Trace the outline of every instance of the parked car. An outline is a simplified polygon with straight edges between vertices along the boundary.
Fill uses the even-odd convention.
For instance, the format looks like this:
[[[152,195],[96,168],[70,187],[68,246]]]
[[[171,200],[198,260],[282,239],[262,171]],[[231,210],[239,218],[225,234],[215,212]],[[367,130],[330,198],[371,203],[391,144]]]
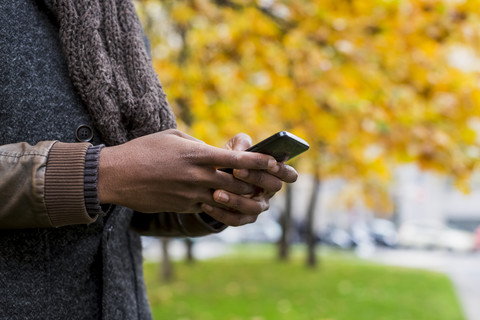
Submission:
[[[398,240],[398,235],[397,230],[395,224],[391,221],[384,219],[373,219],[370,225],[370,230],[372,237],[377,245],[389,247],[396,247]]]
[[[374,240],[371,234],[369,227],[366,223],[359,223],[351,226],[350,228],[346,229],[335,226],[331,226],[327,228],[327,230],[320,235],[321,241],[328,245],[344,249],[351,249],[359,247],[369,246],[374,246]]]
[[[403,247],[422,249],[441,249],[459,252],[470,252],[474,250],[475,246],[475,240],[474,236],[471,232],[450,228],[443,226],[412,224],[408,223],[400,226],[398,236],[398,244]]]
[[[343,249],[349,249],[353,247],[354,243],[350,233],[343,229],[335,226],[330,226],[325,232],[320,235],[321,241],[326,244],[331,246],[336,247]]]

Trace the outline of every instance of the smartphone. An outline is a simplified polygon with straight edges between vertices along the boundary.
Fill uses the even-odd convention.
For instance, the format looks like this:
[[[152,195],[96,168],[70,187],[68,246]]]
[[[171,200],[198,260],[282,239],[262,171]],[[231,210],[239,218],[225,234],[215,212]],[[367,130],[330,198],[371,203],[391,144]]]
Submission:
[[[256,152],[273,156],[278,162],[285,162],[308,150],[310,145],[304,140],[287,131],[281,131],[267,138],[247,149],[246,151]]]
[[[256,152],[269,155],[275,158],[279,162],[285,162],[295,157],[309,149],[309,144],[304,140],[298,137],[293,134],[286,131],[281,131],[250,147],[245,151]],[[229,173],[233,173],[233,170],[230,168],[223,168],[219,170]]]

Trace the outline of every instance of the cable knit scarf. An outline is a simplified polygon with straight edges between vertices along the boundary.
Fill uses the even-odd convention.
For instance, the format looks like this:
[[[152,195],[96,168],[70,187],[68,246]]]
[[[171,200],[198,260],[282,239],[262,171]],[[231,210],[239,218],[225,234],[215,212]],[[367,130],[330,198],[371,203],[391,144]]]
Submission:
[[[143,41],[143,32],[131,0],[51,0],[51,6],[58,21],[60,30],[60,37],[72,81],[89,111],[96,127],[100,132],[105,143],[109,145],[119,144],[143,135],[176,127],[175,118],[167,101],[166,96],[151,63]]]

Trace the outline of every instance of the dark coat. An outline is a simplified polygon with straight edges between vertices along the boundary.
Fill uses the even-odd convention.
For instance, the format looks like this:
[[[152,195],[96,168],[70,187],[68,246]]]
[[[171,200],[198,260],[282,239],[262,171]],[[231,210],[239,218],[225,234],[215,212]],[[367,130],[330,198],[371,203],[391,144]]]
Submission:
[[[157,235],[176,236],[196,236],[220,231],[225,227],[211,221],[205,222],[201,215],[183,215],[171,214],[143,215],[126,208],[116,207],[114,211],[90,224],[66,226],[55,228],[4,229],[0,218],[0,319],[151,319],[143,278],[140,232]],[[0,2],[0,146],[24,142],[34,145],[41,141],[52,140],[74,143],[76,130],[80,125],[92,126],[89,115],[74,89],[69,77],[58,38],[58,29],[43,1],[18,0]],[[93,144],[102,143],[94,128]]]

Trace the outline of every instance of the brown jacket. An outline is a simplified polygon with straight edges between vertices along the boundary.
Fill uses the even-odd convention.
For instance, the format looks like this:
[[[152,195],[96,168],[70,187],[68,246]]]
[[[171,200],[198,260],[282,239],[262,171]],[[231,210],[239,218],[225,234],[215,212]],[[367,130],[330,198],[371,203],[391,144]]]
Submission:
[[[83,143],[74,144],[58,143],[54,141],[43,141],[34,146],[24,142],[0,146],[0,228],[4,229],[15,228],[54,227],[60,226],[68,220],[71,224],[90,223],[95,220],[86,213],[83,197],[83,171],[85,154],[89,144]],[[67,178],[54,183],[51,179],[46,179],[46,170],[54,174],[60,172]],[[70,159],[68,166],[62,165],[56,161],[66,151]],[[59,209],[58,203],[65,200],[69,209],[65,211]],[[47,166],[49,160],[52,165]]]
[[[54,141],[43,141],[34,146],[24,142],[0,146],[0,229],[12,229],[56,227],[79,224],[90,224],[96,220],[97,216],[92,217],[86,211],[83,194],[84,186],[84,171],[85,155],[90,143],[65,143]],[[200,214],[187,214],[161,213],[150,215],[135,213],[132,222],[136,230],[144,234],[167,236],[198,236],[223,230],[225,226],[210,220],[208,224]]]

